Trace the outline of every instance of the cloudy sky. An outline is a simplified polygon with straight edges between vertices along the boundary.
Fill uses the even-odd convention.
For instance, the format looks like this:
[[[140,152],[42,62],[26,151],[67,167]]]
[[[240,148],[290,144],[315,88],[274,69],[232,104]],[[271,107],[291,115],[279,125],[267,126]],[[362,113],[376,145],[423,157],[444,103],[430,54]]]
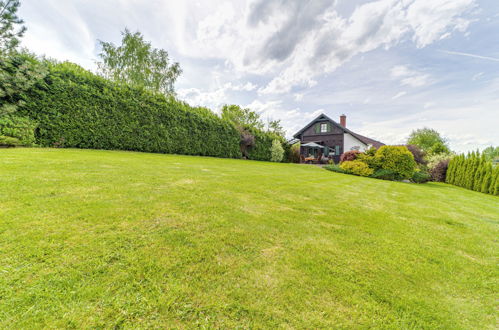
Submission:
[[[454,150],[463,151],[499,144],[499,0],[329,0],[254,0],[250,1],[194,0],[23,0],[20,14],[29,28],[22,43],[34,52],[62,60],[70,60],[94,71],[99,49],[98,40],[118,42],[125,27],[142,32],[155,47],[166,49],[174,60],[180,62],[184,72],[176,85],[178,96],[192,104],[206,106],[217,112],[223,104],[238,104],[256,110],[266,119],[281,119],[289,137],[323,111],[335,120],[344,112],[347,116],[347,127],[359,133],[391,144],[403,142],[412,129],[427,127],[435,128],[446,136]]]

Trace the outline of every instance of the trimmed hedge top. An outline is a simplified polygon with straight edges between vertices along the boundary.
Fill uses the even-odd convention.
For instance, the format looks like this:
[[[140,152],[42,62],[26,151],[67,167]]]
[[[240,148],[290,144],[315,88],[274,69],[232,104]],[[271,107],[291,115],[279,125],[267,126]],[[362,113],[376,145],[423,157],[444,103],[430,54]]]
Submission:
[[[26,104],[19,112],[34,119],[38,124],[36,135],[38,143],[43,146],[52,146],[99,149],[112,149],[234,158],[240,158],[239,134],[234,127],[206,108],[193,107],[172,97],[167,98],[163,95],[150,92],[142,89],[114,83],[93,74],[72,63],[50,64],[50,72],[42,83],[29,93]]]

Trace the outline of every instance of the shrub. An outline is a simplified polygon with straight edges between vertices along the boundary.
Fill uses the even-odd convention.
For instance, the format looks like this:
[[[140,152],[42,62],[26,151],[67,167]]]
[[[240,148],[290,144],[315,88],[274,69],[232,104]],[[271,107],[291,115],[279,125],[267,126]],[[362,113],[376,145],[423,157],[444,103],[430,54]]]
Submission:
[[[426,166],[428,162],[425,159],[425,155],[424,151],[420,148],[418,146],[409,144],[409,145],[406,146],[408,150],[412,153],[415,161],[418,165],[422,166]]]
[[[270,132],[266,132],[256,128],[248,128],[248,130],[254,137],[254,142],[253,146],[249,148],[247,153],[249,159],[255,160],[266,161],[271,161],[272,156],[271,154],[272,144],[274,140],[279,140],[280,142],[281,138],[275,134]]]
[[[360,153],[358,156],[356,160],[361,161],[365,163],[374,171],[375,171],[380,168],[380,165],[378,159],[371,153],[366,153],[368,152],[364,153]]]
[[[21,142],[16,138],[5,136],[0,136],[0,147],[11,147],[20,146],[21,144]]]
[[[25,106],[19,109],[20,113],[31,118],[39,123],[36,134],[37,142],[44,146],[52,146],[63,142],[62,147],[132,150],[138,151],[241,158],[239,133],[233,126],[208,109],[199,107],[193,107],[172,97],[108,81],[72,63],[49,64],[49,73],[45,78],[43,84],[39,84],[28,93]],[[271,140],[266,149],[269,155]]]
[[[416,167],[416,163],[412,154],[405,146],[382,146],[377,151],[375,157],[376,161],[379,163],[381,168],[389,170],[396,174],[396,180],[411,179]]]
[[[270,160],[273,162],[281,162],[283,158],[284,152],[284,150],[281,144],[282,143],[277,140],[273,140],[272,142],[271,149],[271,156]]]
[[[324,166],[325,169],[331,171],[339,173],[345,173],[345,172],[342,167],[338,166],[340,165],[331,164],[329,165]]]
[[[300,143],[293,144],[295,145],[290,146],[288,157],[288,161],[292,163],[299,163],[300,161]]]
[[[5,138],[9,137],[15,140],[9,139],[9,141],[16,141],[14,145],[19,145],[30,146],[34,145],[35,141],[35,132],[36,125],[33,121],[28,118],[24,117],[20,117],[15,115],[5,115],[0,117],[0,136],[4,136],[4,143],[6,143]]]
[[[427,160],[427,166],[430,170],[434,168],[439,163],[444,160],[448,160],[452,159],[455,155],[452,153],[443,153],[439,154],[434,154],[430,155],[426,158]]]
[[[424,183],[428,182],[431,178],[430,174],[424,171],[415,171],[411,179],[412,182],[417,183]]]
[[[355,161],[346,161],[342,162],[340,166],[345,172],[346,173],[352,174],[360,176],[368,176],[372,175],[374,171],[365,163],[361,161],[357,160],[353,160]]]
[[[395,181],[398,177],[397,173],[391,170],[387,169],[378,169],[370,176],[373,178],[385,180]]]
[[[439,182],[445,182],[448,169],[448,166],[450,161],[449,159],[445,159],[440,161],[434,166],[430,170],[431,179],[434,181]]]
[[[340,156],[340,162],[349,161],[355,161],[353,160],[357,159],[358,155],[361,154],[358,150],[351,150],[353,151],[348,151],[344,153]]]

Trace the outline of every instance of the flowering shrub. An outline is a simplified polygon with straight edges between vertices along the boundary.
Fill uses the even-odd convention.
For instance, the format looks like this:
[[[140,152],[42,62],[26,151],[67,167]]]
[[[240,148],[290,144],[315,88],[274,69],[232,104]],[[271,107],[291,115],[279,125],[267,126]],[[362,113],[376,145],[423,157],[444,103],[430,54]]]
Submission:
[[[352,174],[360,176],[368,176],[372,175],[374,171],[365,163],[361,161],[357,160],[353,160],[355,161],[346,161],[342,162],[340,166],[345,172],[346,173]]]

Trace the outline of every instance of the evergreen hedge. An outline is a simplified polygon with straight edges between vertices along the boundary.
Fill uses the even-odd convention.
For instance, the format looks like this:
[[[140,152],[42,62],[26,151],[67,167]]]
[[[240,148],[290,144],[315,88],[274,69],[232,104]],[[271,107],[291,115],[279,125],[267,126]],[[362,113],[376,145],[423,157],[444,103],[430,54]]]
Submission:
[[[49,64],[49,73],[44,80],[28,93],[25,106],[18,111],[23,115],[28,116],[38,123],[36,131],[37,143],[43,146],[52,146],[82,148],[131,150],[136,151],[240,158],[239,133],[231,124],[223,120],[208,109],[192,107],[183,102],[141,89],[111,82],[71,63]]]
[[[473,152],[466,155],[463,154],[455,157],[449,162],[446,178],[446,182],[458,186],[480,192],[495,195],[499,195],[499,166],[494,167],[490,161],[487,161],[485,156],[477,152]]]
[[[273,141],[276,140],[280,141],[283,145],[283,138],[271,132],[267,132],[254,128],[249,128],[249,132],[255,137],[255,141],[254,145],[248,151],[249,159],[254,160],[267,161],[271,161],[272,155],[271,150]]]

